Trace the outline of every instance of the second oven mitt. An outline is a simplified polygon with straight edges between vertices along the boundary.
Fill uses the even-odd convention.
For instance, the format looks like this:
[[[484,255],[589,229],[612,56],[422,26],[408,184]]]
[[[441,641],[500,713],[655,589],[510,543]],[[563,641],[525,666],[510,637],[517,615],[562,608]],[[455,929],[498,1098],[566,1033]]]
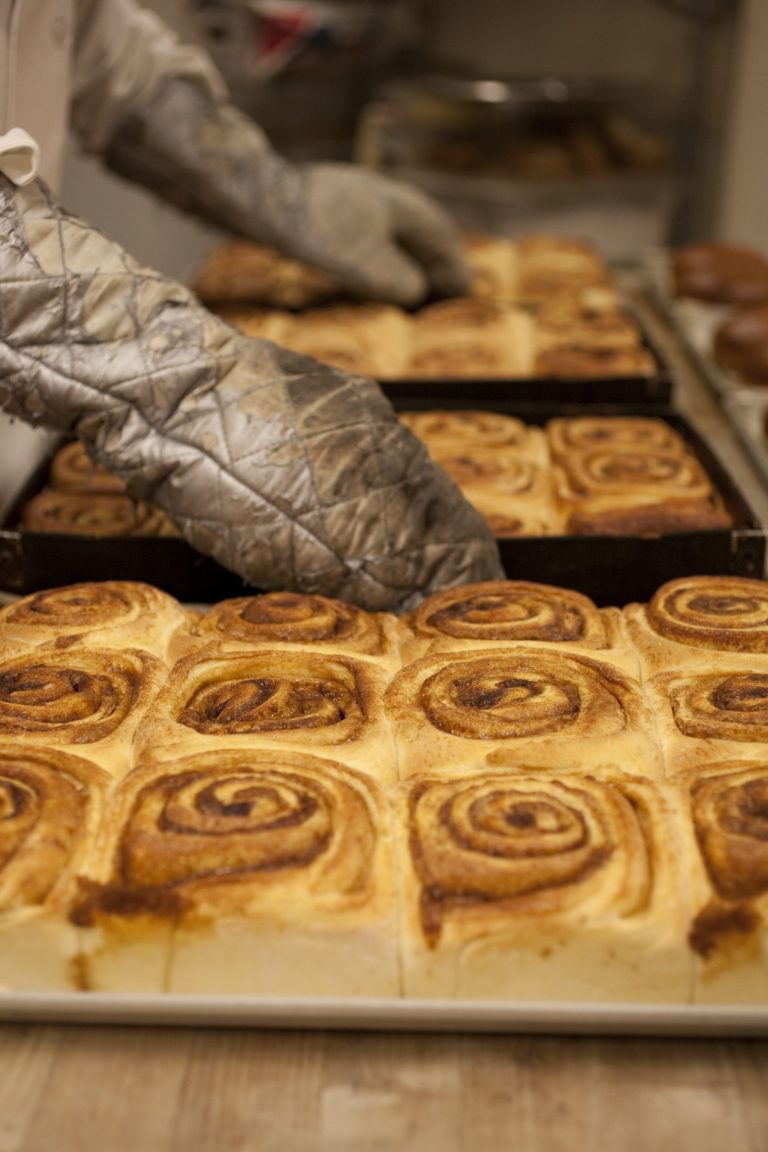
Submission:
[[[502,576],[497,546],[485,522],[397,416],[375,382],[351,376],[259,339],[250,339],[204,309],[188,289],[137,263],[97,230],[63,210],[41,181],[18,189],[0,175],[0,405],[10,414],[78,437],[94,459],[122,477],[132,497],[153,502],[166,512],[186,540],[255,587],[321,593],[377,610],[403,610],[441,587]]]
[[[166,77],[147,100],[134,107],[114,131],[103,152],[106,163],[117,172],[152,189],[166,199],[224,229],[269,246],[286,255],[324,270],[354,294],[403,306],[414,306],[428,296],[455,296],[467,294],[471,278],[456,227],[435,200],[410,185],[351,164],[327,162],[293,163],[273,150],[263,132],[248,116],[192,78]]]

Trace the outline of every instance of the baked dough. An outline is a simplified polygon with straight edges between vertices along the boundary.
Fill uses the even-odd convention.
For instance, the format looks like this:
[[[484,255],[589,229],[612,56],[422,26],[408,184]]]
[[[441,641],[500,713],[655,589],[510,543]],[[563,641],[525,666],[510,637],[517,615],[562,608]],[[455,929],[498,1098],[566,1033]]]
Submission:
[[[509,646],[426,655],[410,663],[392,678],[385,695],[385,707],[396,737],[399,772],[402,779],[430,771],[449,776],[498,766],[516,772],[535,765],[547,771],[589,771],[599,761],[657,778],[662,775],[661,754],[653,724],[653,715],[637,681],[613,664],[557,647]]]
[[[397,821],[404,895],[402,936],[405,995],[511,1000],[688,1002],[691,992],[691,957],[684,934],[691,912],[679,871],[679,834],[675,813],[662,785],[644,779],[532,773],[509,775],[488,773],[443,780],[428,775],[413,779],[400,795]]]
[[[78,932],[67,914],[76,891],[77,875],[83,868],[99,825],[109,777],[86,758],[55,747],[19,745],[5,738],[0,753],[0,987],[17,991],[71,991],[78,981]]]
[[[111,647],[129,646],[142,648],[168,662],[174,640],[188,629],[194,616],[171,595],[145,582],[112,580],[83,582],[31,593],[0,608],[0,651],[9,654],[45,645],[61,649],[84,646]]]
[[[332,760],[284,751],[220,748],[197,756],[139,767],[113,791],[77,917],[83,927],[81,968],[89,988],[117,991],[130,987],[190,994],[387,996],[399,994],[390,817],[383,791],[376,782]]]
[[[122,776],[130,769],[134,735],[140,719],[150,707],[167,674],[167,667],[159,658],[142,649],[89,647],[85,646],[62,649],[42,646],[0,662],[0,740],[22,747],[45,746],[61,750],[74,748],[114,777]]]
[[[726,654],[732,667],[751,669],[762,663],[768,653],[768,585],[763,581],[745,577],[700,575],[675,579],[660,585],[647,604],[631,603],[622,608],[630,638],[637,651],[645,677],[660,671],[706,665],[714,653]]]
[[[263,747],[325,755],[370,774],[389,784],[396,776],[394,744],[383,714],[383,692],[389,676],[385,668],[372,661],[333,653],[280,649],[233,650],[226,644],[213,644],[178,660],[136,733],[134,752],[137,759],[164,760],[217,748],[252,749]]]

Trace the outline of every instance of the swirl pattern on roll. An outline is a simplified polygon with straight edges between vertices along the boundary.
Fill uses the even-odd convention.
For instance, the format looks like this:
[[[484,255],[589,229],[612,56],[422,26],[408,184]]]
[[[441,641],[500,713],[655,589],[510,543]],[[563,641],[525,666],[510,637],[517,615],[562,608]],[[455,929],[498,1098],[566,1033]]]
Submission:
[[[712,497],[712,488],[707,474],[693,455],[653,450],[631,449],[627,447],[605,448],[601,446],[576,453],[561,459],[560,463],[574,492],[580,495],[595,495],[613,496],[618,494],[635,495],[640,503],[649,503],[651,498],[660,500],[665,494],[704,502]]]
[[[421,890],[420,905],[422,929],[429,945],[437,945],[445,916],[456,910],[478,909],[491,915],[500,907],[519,912],[557,913],[602,892],[603,905],[622,917],[646,907],[652,883],[651,851],[644,834],[642,818],[634,802],[620,789],[587,776],[579,780],[489,775],[481,778],[459,779],[445,782],[419,781],[411,793],[409,818],[411,855]]]
[[[73,652],[42,648],[0,663],[0,733],[7,737],[43,739],[58,744],[87,745],[109,738],[127,720],[146,691],[149,678],[159,682],[161,663],[149,653],[133,649],[114,650],[84,649]]]
[[[676,725],[684,735],[698,738],[725,739],[739,741],[768,741],[768,673],[745,671],[728,673],[718,672],[701,674],[673,680],[669,686],[669,697]]]
[[[721,898],[732,901],[748,900],[768,892],[768,764],[735,760],[710,767],[705,777],[694,782],[691,791],[692,814],[697,838],[708,873],[715,889]]]
[[[743,577],[704,577],[679,578],[666,583],[657,590],[648,603],[647,614],[649,624],[660,636],[698,648],[750,652],[768,652],[768,586],[764,582]]]
[[[407,617],[411,626],[418,634],[441,635],[461,640],[497,642],[521,641],[574,642],[592,641],[597,647],[607,644],[604,622],[596,606],[589,598],[575,591],[527,581],[492,581],[445,590],[425,600]]]
[[[118,629],[146,630],[148,624],[154,621],[159,627],[163,613],[171,611],[176,622],[180,622],[184,615],[180,604],[156,587],[141,582],[115,581],[81,582],[32,593],[0,609],[0,637],[7,635],[31,645],[50,643],[63,647],[89,633]]]
[[[5,747],[0,753],[0,906],[4,911],[44,903],[72,864],[74,855],[85,836],[90,807],[100,799],[103,777],[98,768],[80,758],[54,749]]]
[[[492,650],[487,654],[446,661],[421,683],[418,693],[418,705],[432,726],[451,735],[480,740],[505,740],[565,734],[595,737],[623,732],[630,724],[629,712],[632,689],[628,679],[617,670],[580,656],[542,649]]]
[[[378,832],[376,805],[370,783],[333,761],[271,751],[217,750],[175,760],[153,770],[140,769],[124,782],[128,812],[119,840],[117,885],[123,890],[148,894],[153,889],[185,890],[191,896],[195,887],[256,880],[260,885],[283,884],[298,876],[311,896],[353,906],[364,898],[371,882]],[[288,906],[286,916],[296,915]]]
[[[98,537],[133,536],[177,536],[177,531],[166,515],[158,508],[144,501],[135,501],[126,495],[112,493],[60,490],[45,488],[32,497],[22,511],[21,528],[26,531]]]
[[[556,417],[547,424],[546,431],[551,451],[557,457],[587,450],[600,449],[615,451],[619,449],[656,453],[679,452],[685,448],[682,440],[668,423],[658,418],[609,416]]]
[[[258,595],[241,597],[220,601],[208,611],[198,627],[200,635],[213,635],[220,639],[268,646],[272,643],[311,644],[352,647],[361,652],[376,653],[382,645],[381,629],[378,616],[349,603],[317,595],[305,595],[288,591],[277,591]]]
[[[301,733],[304,740],[315,736],[320,742],[342,743],[356,738],[366,724],[369,693],[363,679],[364,669],[341,657],[314,657],[310,654],[285,652],[256,651],[249,657],[208,661],[194,680],[191,692],[184,700],[178,715],[179,723],[204,735],[251,734],[271,737]]]

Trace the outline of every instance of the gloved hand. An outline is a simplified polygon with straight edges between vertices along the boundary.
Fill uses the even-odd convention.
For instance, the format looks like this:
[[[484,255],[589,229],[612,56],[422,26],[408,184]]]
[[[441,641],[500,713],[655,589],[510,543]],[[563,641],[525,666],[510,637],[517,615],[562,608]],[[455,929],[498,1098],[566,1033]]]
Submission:
[[[411,186],[349,164],[335,163],[293,164],[273,151],[260,127],[230,104],[217,99],[194,80],[173,76],[164,80],[145,104],[132,112],[113,134],[103,156],[108,167],[151,188],[166,199],[210,222],[330,273],[354,294],[406,306],[416,305],[428,295],[455,296],[467,293],[471,279],[455,226],[435,201]]]
[[[441,587],[502,576],[497,548],[485,522],[401,422],[373,380],[349,376],[265,341],[249,339],[205,310],[186,288],[136,264],[121,248],[62,209],[40,181],[17,189],[0,175],[0,405],[11,414],[77,436],[94,459],[122,477],[134,498],[150,500],[166,512],[189,543],[258,588],[322,593],[378,610],[404,610]]]

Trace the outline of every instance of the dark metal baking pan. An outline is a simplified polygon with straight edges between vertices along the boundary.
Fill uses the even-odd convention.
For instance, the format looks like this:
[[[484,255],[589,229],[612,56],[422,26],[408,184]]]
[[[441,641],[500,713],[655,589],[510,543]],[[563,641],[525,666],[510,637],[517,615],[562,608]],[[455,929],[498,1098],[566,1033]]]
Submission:
[[[666,405],[644,406],[629,411],[625,406],[584,407],[575,403],[553,406],[545,402],[516,404],[509,400],[492,405],[466,390],[461,400],[443,393],[439,403],[422,387],[407,396],[403,394],[394,405],[399,410],[425,410],[437,407],[494,410],[523,419],[527,424],[541,424],[556,416],[634,415],[660,417],[676,430],[705,469],[734,524],[728,529],[665,533],[659,536],[601,535],[500,538],[498,544],[507,577],[566,586],[580,591],[602,606],[648,600],[663,582],[689,575],[736,575],[763,578],[766,555],[766,531],[731,477],[707,443],[684,417]]]
[[[735,484],[709,447],[680,415],[663,406],[641,406],[636,415],[658,415],[667,420],[685,439],[706,470],[732,518],[734,526],[727,530],[670,533],[659,537],[598,535],[506,538],[497,542],[508,577],[566,586],[579,590],[601,605],[623,604],[632,600],[647,600],[663,581],[690,574],[731,574],[762,577],[766,552],[766,534]],[[44,485],[53,449],[36,462],[5,514],[0,531],[0,589],[18,595],[84,580],[139,579],[163,588],[185,602],[208,603],[253,591],[242,580],[180,539],[164,537],[120,537],[102,538],[22,531],[18,526],[18,514],[24,502]],[[514,404],[509,397],[492,405],[466,389],[450,398],[443,392],[439,399],[422,385],[395,406],[400,408],[471,407],[500,411],[537,424],[557,415],[595,414],[594,408],[571,405]],[[600,414],[627,414],[626,407],[605,407]]]

